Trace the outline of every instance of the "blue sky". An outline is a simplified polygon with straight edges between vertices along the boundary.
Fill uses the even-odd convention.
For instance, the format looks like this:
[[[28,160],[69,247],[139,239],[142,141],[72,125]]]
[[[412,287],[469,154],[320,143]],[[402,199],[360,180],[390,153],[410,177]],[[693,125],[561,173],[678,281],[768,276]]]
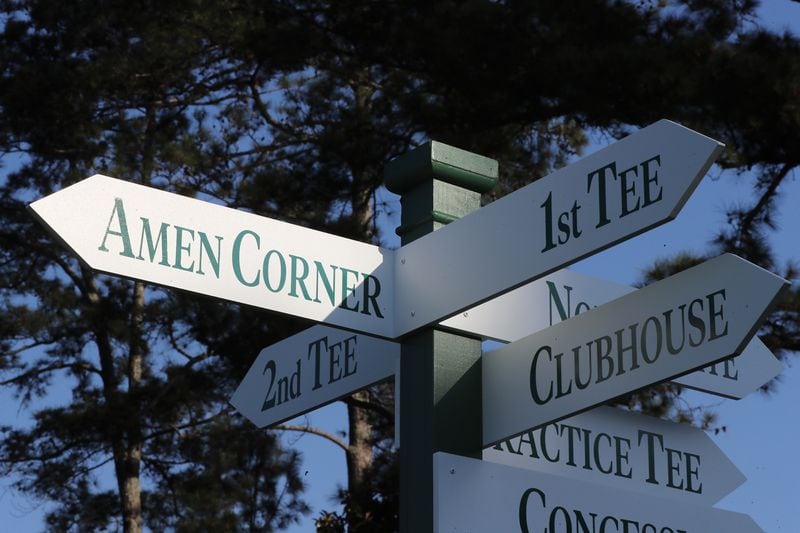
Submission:
[[[736,402],[701,393],[688,392],[687,397],[693,404],[713,407],[719,415],[718,424],[727,430],[711,437],[747,477],[748,481],[716,506],[750,514],[766,532],[800,532],[800,516],[796,511],[800,496],[800,458],[796,443],[800,441],[800,364],[799,360],[786,368],[773,395],[767,396],[757,393]],[[722,174],[714,167],[705,178],[676,220],[573,266],[581,272],[629,285],[639,279],[641,271],[652,259],[685,250],[703,251],[715,231],[724,223],[724,208],[738,202],[747,202],[751,194],[750,175]],[[306,497],[315,511],[300,524],[287,530],[293,533],[313,531],[313,519],[321,509],[335,509],[332,500],[338,485],[346,478],[344,453],[331,443],[312,435],[287,433],[283,439],[303,451],[305,462],[302,471],[308,486]],[[781,191],[781,206],[778,222],[780,229],[770,236],[782,259],[800,258],[800,211],[793,206],[800,200],[800,176],[792,175]],[[8,480],[0,480],[0,530],[24,532],[41,530],[42,506],[8,489]],[[766,1],[762,9],[763,24],[773,28],[800,28],[800,4],[784,0]],[[336,433],[346,429],[345,408],[338,402],[307,415],[312,424]],[[11,399],[0,391],[0,404],[4,406],[3,422],[12,422],[18,415]],[[393,203],[395,212],[399,212],[399,205]]]

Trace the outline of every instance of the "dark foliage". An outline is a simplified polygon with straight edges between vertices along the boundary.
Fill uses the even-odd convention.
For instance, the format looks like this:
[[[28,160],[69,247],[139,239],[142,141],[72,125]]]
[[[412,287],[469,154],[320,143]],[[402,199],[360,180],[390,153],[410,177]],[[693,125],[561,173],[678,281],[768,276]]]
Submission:
[[[429,137],[500,160],[502,182],[487,202],[542,176],[580,154],[592,134],[614,139],[660,118],[670,118],[727,143],[720,165],[729,174],[753,172],[753,203],[733,209],[708,255],[729,250],[793,280],[795,267],[778,264],[766,237],[773,228],[781,188],[800,161],[800,52],[797,36],[767,32],[753,23],[756,1],[457,1],[181,0],[172,2],[89,0],[75,2],[2,0],[0,4],[0,147],[4,169],[0,182],[0,380],[33,413],[30,425],[3,429],[0,442],[1,471],[18,475],[18,489],[55,502],[48,527],[69,530],[162,528],[265,531],[282,528],[304,511],[296,457],[271,434],[255,430],[233,415],[226,401],[259,349],[306,326],[294,320],[94,273],[51,238],[26,212],[27,203],[97,172],[367,241],[378,242],[384,237],[374,218],[383,207],[375,200],[386,162]],[[396,469],[391,448],[390,393],[377,389],[355,399],[350,407],[369,410],[370,435],[349,449],[372,450],[371,468],[351,473],[356,492],[341,492],[345,514],[327,513],[317,521],[324,531],[388,531],[396,516]],[[800,292],[795,288],[768,319],[761,336],[778,356],[798,351]],[[680,390],[664,386],[620,402],[655,414],[688,417],[671,409]],[[657,263],[647,277],[653,281],[702,259],[683,255]],[[104,469],[112,470],[117,487],[101,489],[93,483]],[[69,400],[47,404],[55,385],[68,389]]]

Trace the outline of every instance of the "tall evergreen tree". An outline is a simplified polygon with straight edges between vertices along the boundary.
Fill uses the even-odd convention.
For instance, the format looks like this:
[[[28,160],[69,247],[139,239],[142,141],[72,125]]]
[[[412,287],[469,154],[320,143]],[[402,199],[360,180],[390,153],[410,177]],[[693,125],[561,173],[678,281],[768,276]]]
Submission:
[[[295,454],[283,449],[273,434],[252,430],[225,403],[259,349],[307,325],[251,309],[96,274],[54,243],[24,210],[28,202],[97,172],[371,242],[380,242],[381,230],[375,224],[384,163],[429,137],[500,160],[502,184],[486,202],[546,174],[580,153],[592,133],[617,137],[665,116],[728,143],[720,165],[731,174],[747,170],[755,175],[753,203],[733,210],[708,254],[728,249],[792,279],[795,269],[778,263],[764,236],[772,229],[781,188],[798,164],[800,62],[797,36],[762,30],[753,22],[758,2],[713,0],[653,1],[456,1],[186,0],[167,2],[70,1],[0,1],[0,142],[8,161],[17,156],[22,168],[6,174],[0,186],[0,384],[13,389],[34,414],[31,427],[3,428],[0,455],[4,471],[19,476],[19,488],[58,503],[48,519],[55,528],[93,529],[121,524],[125,531],[140,531],[144,522],[153,527],[271,530],[282,527],[304,510]],[[342,491],[345,513],[326,513],[318,523],[327,530],[373,531],[390,529],[396,514],[394,455],[389,448],[392,401],[388,386],[360,392],[348,399],[348,490]],[[796,288],[768,319],[763,338],[778,356],[798,350],[800,298]],[[656,414],[669,414],[680,389],[663,387],[625,401]],[[73,395],[69,404],[40,409],[38,399],[66,379]],[[697,261],[697,256],[658,262],[648,276],[655,280]],[[118,486],[110,493],[94,488],[95,472],[110,464]]]

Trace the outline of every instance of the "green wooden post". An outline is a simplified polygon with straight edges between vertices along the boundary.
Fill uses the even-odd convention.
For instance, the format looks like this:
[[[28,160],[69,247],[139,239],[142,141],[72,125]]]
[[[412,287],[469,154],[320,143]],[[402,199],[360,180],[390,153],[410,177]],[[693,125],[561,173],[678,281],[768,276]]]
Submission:
[[[403,339],[401,354],[400,397],[400,533],[425,533],[433,530],[433,453],[440,451],[480,458],[482,440],[480,339],[451,333],[430,326]],[[386,188],[401,195],[401,225],[397,231],[405,245],[479,208],[481,194],[490,190],[497,183],[498,167],[497,161],[433,141],[390,162],[385,169]],[[475,243],[475,254],[481,253],[480,243]]]

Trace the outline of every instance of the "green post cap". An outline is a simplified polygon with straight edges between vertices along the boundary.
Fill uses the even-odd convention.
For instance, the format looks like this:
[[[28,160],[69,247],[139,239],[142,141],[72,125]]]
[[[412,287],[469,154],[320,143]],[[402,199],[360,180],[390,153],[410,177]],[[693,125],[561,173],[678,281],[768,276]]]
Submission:
[[[435,141],[429,141],[415,149],[389,162],[384,169],[384,179],[387,189],[397,194],[404,194],[423,182],[432,178],[483,194],[492,189],[498,181],[498,161]]]
[[[427,327],[404,338],[401,345],[399,410],[401,439],[400,456],[400,533],[431,533],[434,525],[433,454],[439,451],[480,458],[482,451],[482,432],[481,339]],[[387,188],[401,196],[401,225],[396,230],[403,246],[479,209],[481,204],[481,194],[491,190],[498,180],[498,163],[494,160],[437,142],[431,141],[389,163],[385,168],[384,177]],[[481,254],[480,243],[475,242],[473,254]]]

